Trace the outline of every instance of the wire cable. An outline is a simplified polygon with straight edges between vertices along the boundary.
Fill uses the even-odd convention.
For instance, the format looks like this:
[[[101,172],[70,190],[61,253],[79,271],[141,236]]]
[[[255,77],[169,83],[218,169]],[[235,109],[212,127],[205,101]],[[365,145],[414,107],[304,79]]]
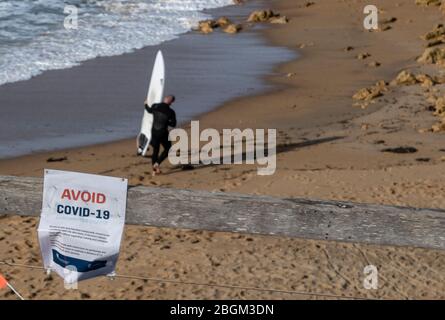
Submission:
[[[216,287],[221,288],[242,290],[264,292],[281,293],[294,295],[307,296],[312,296],[330,298],[344,299],[357,300],[373,300],[372,298],[352,296],[345,296],[326,293],[305,292],[301,291],[287,290],[255,287],[223,284],[202,283],[198,282],[167,279],[140,276],[119,274],[116,274],[108,278],[118,278],[125,279],[142,280],[161,283],[170,283],[182,285],[192,285],[210,287]],[[45,270],[45,268],[38,266],[27,265],[27,264],[12,263],[5,261],[0,261],[0,265],[5,265],[13,267],[20,267],[32,269]]]

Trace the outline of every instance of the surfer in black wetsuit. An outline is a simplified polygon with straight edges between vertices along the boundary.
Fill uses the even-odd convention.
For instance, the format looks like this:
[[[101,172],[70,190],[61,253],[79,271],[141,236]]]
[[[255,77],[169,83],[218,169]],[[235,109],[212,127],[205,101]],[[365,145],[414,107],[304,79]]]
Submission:
[[[176,127],[176,113],[171,107],[175,100],[173,94],[165,97],[162,103],[153,104],[150,108],[145,102],[145,108],[147,112],[153,115],[153,122],[151,144],[153,148],[152,159],[153,171],[153,175],[160,174],[161,172],[159,166],[168,156],[169,151],[171,147],[171,141],[169,141],[169,134],[168,127]],[[163,152],[159,155],[160,148],[161,144],[163,148]]]

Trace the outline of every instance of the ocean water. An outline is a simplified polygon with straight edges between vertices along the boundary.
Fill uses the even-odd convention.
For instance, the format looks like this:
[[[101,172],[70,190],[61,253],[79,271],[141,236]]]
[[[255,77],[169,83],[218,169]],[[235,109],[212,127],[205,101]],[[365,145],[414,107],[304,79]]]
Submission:
[[[77,65],[83,61],[98,57],[120,55],[146,46],[155,45],[175,38],[191,29],[198,21],[209,17],[201,10],[220,7],[232,4],[233,0],[71,0],[67,1],[57,0],[0,0],[0,85],[7,83],[28,79],[47,70],[62,69]],[[73,12],[67,6],[75,6],[77,10],[77,29],[72,29],[71,17]]]
[[[187,32],[199,20],[211,17],[229,16],[235,22],[242,22],[251,11],[269,6],[268,0],[251,0],[240,6],[223,6],[232,2],[224,0],[196,0],[96,1],[68,1],[79,5],[79,29],[73,32],[62,28],[65,15],[60,13],[63,6],[52,0],[36,0],[0,1],[0,51],[0,146],[0,159],[38,152],[70,148],[136,137],[140,129],[146,95],[157,50],[163,50],[166,66],[166,94],[175,94],[177,98],[174,107],[181,125],[232,99],[274,89],[273,85],[265,80],[264,75],[274,75],[274,66],[298,57],[293,50],[271,45],[256,31],[266,26],[257,25],[236,35],[231,35],[218,31],[210,35],[203,35],[197,32]],[[34,14],[46,16],[46,20],[35,19]],[[89,19],[96,24],[86,24]],[[21,24],[21,20],[29,22]]]

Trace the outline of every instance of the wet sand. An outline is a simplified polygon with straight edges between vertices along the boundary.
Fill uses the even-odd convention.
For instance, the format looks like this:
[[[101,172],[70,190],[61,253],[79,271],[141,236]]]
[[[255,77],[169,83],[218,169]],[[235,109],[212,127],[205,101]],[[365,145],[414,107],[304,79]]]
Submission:
[[[444,96],[445,86],[439,83],[432,88],[424,88],[420,84],[388,86],[387,91],[362,108],[351,98],[360,88],[372,86],[378,80],[392,81],[402,69],[410,68],[418,72],[439,74],[443,71],[441,66],[417,64],[416,59],[424,51],[425,41],[420,38],[444,18],[437,7],[420,8],[409,0],[396,2],[376,1],[382,20],[397,17],[387,31],[367,32],[362,27],[364,1],[315,1],[314,5],[306,7],[304,2],[277,0],[269,4],[290,18],[290,24],[271,26],[262,32],[271,43],[297,50],[302,58],[280,65],[268,78],[271,84],[282,86],[280,90],[235,100],[199,118],[201,127],[228,128],[278,128],[277,171],[275,175],[263,177],[256,175],[256,166],[242,165],[226,165],[196,168],[185,171],[165,164],[163,176],[151,178],[150,159],[137,158],[134,154],[134,140],[22,157],[0,162],[0,174],[41,176],[44,168],[66,169],[128,177],[131,184],[261,194],[286,197],[299,197],[346,200],[419,207],[445,208],[443,175],[445,171],[443,133],[428,130],[438,121],[427,98],[433,89]],[[185,281],[230,284],[295,291],[318,292],[357,297],[445,299],[444,251],[413,248],[379,247],[367,245],[243,235],[127,226],[117,273]],[[42,272],[12,267],[0,267],[28,296],[36,298],[123,298],[134,299],[193,298],[283,298],[287,299],[314,298],[310,296],[160,283],[146,280],[98,279],[81,283],[79,292],[65,292],[59,278],[45,279]],[[13,217],[1,219],[5,227],[0,235],[0,247],[6,253],[1,256],[19,263],[41,265],[35,233],[37,219]],[[363,268],[371,263],[380,269],[379,290],[371,291],[363,289]],[[416,148],[414,153],[395,153],[381,151],[402,146]],[[50,157],[67,156],[68,160],[57,163],[45,162]],[[362,53],[369,53],[371,57],[361,60],[356,57]],[[370,61],[380,62],[380,67],[369,67]]]

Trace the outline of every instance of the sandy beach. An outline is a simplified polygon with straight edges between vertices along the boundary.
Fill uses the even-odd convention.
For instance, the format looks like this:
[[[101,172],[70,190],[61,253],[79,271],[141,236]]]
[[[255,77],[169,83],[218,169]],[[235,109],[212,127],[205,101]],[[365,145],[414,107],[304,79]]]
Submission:
[[[412,0],[393,2],[378,0],[373,3],[379,8],[380,30],[369,32],[363,28],[363,11],[366,1],[313,1],[275,0],[256,4],[273,10],[289,18],[289,24],[267,24],[261,28],[245,25],[245,29],[232,37],[243,37],[243,32],[251,32],[265,38],[270,45],[292,50],[298,58],[264,69],[262,79],[267,81],[268,89],[259,94],[233,99],[210,112],[190,118],[199,119],[201,128],[277,128],[277,172],[271,176],[257,176],[256,165],[195,166],[191,171],[165,163],[162,176],[151,177],[150,159],[135,156],[135,138],[104,144],[27,155],[0,161],[0,175],[42,176],[44,168],[80,171],[128,178],[130,184],[303,198],[340,200],[439,209],[445,208],[443,175],[445,171],[445,149],[439,98],[445,95],[444,67],[438,62],[426,63],[420,58],[429,42],[422,37],[443,21],[444,15],[438,6],[419,6]],[[381,246],[198,231],[126,226],[117,273],[121,275],[178,280],[185,282],[225,284],[356,297],[395,299],[445,299],[445,255],[443,251],[417,248]],[[78,291],[66,291],[58,276],[45,276],[43,271],[5,265],[1,261],[42,266],[36,231],[38,218],[6,217],[0,218],[0,269],[24,296],[34,299],[322,299],[327,297],[227,288],[206,287],[194,284],[176,284],[132,278],[96,279],[80,283]],[[380,269],[379,289],[371,291],[363,288],[363,267],[371,263]],[[13,294],[2,291],[0,298],[14,299]],[[218,34],[203,35],[194,33],[193,37],[218,37]],[[49,163],[48,158],[66,159]],[[430,48],[444,48],[439,42]],[[69,75],[74,70],[61,70]],[[106,59],[125,59],[121,56]]]

